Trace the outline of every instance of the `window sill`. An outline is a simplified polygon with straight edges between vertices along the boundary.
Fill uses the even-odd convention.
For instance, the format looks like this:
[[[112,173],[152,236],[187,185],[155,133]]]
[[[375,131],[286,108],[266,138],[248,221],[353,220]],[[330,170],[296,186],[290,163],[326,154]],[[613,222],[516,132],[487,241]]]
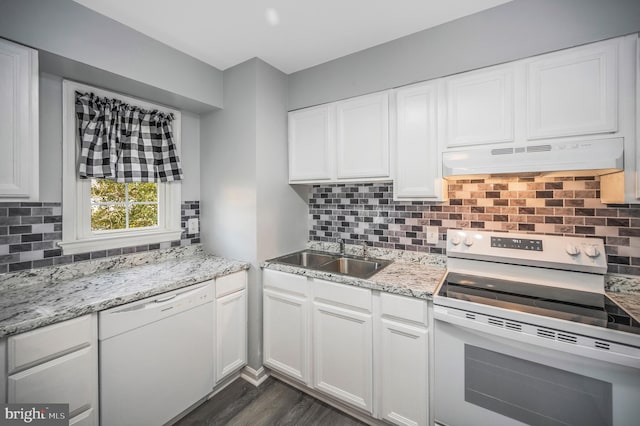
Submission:
[[[57,244],[62,248],[63,255],[76,254],[104,250],[143,245],[179,240],[181,238],[182,230],[161,230],[163,231],[131,233],[115,235],[108,235],[73,241],[64,241]]]

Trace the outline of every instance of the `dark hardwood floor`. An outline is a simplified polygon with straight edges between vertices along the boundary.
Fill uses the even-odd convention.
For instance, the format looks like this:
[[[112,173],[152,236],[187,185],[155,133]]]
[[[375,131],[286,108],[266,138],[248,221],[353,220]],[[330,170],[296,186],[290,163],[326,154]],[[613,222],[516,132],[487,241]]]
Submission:
[[[269,378],[257,388],[242,379],[238,379],[208,401],[204,403],[178,422],[176,426],[224,425],[279,426],[291,425],[330,426],[359,426],[365,424],[345,414],[322,402],[315,399],[284,383],[272,378]]]

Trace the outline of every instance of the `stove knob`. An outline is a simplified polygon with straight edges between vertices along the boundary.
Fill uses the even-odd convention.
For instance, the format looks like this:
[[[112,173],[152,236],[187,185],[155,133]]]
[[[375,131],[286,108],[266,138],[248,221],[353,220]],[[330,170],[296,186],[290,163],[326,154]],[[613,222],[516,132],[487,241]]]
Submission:
[[[580,253],[580,249],[576,246],[572,244],[567,244],[566,248],[565,248],[567,253],[572,256],[576,256]]]
[[[584,249],[585,254],[589,257],[591,258],[595,258],[599,256],[600,254],[599,250],[594,246],[586,246]]]
[[[468,247],[472,246],[473,244],[474,243],[472,238],[471,237],[467,237],[464,242],[464,244]]]
[[[451,244],[454,246],[458,246],[461,242],[460,237],[456,236],[453,236],[451,239]]]

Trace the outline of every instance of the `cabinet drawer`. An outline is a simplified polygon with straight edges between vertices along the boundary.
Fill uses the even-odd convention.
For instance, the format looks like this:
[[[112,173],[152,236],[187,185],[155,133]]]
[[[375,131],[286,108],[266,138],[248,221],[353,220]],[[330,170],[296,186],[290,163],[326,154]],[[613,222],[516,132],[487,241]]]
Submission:
[[[350,306],[371,312],[372,306],[372,295],[371,290],[342,284],[338,284],[322,280],[314,280],[313,288],[315,299],[321,299],[342,305]]]
[[[307,297],[307,284],[308,278],[303,276],[265,269],[263,272],[263,283],[264,287],[283,291]]]
[[[86,315],[81,317],[55,324],[17,335],[9,337],[7,342],[8,356],[8,370],[9,374],[25,369],[38,363],[52,359],[62,354],[90,345],[95,338],[95,320],[93,315]]]
[[[88,347],[18,373],[8,377],[8,403],[68,403],[71,416],[92,406],[95,394],[97,374],[97,366],[95,362],[95,347]]]
[[[244,271],[239,272],[235,273],[222,277],[215,279],[215,293],[217,298],[236,292],[245,288],[246,286],[246,277],[247,273]]]
[[[427,323],[427,315],[426,302],[423,300],[386,293],[380,293],[381,307],[381,311],[384,316],[389,316],[426,325]]]

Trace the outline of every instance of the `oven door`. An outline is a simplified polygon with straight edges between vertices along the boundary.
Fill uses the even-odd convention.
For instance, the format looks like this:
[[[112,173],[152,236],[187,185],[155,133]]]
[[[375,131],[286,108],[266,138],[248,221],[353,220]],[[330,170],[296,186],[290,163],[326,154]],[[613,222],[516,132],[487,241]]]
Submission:
[[[464,323],[463,319],[447,317],[447,310],[436,306],[434,314],[435,322],[435,383],[434,408],[436,423],[449,426],[545,425],[616,426],[637,425],[640,418],[640,369],[599,360],[510,339],[492,332],[491,327]]]

